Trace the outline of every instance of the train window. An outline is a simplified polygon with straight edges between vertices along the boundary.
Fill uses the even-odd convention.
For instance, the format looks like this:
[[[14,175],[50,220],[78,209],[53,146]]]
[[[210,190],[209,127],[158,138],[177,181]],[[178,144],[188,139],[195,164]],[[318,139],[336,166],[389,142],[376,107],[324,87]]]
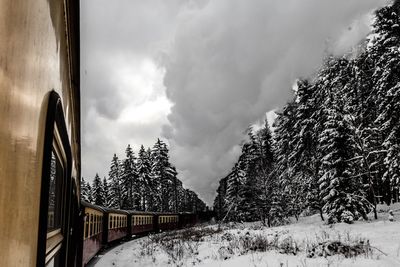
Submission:
[[[86,214],[85,219],[85,228],[84,232],[85,231],[84,235],[85,239],[88,237],[89,225],[89,216],[90,215]]]
[[[90,236],[94,235],[93,234],[93,214],[90,214],[90,231],[89,229],[90,233]]]
[[[61,209],[62,197],[62,186],[64,174],[63,168],[60,160],[56,155],[54,149],[51,154],[51,158],[50,181],[49,188],[48,211],[48,217],[49,219],[47,223],[47,231],[50,232],[53,230],[61,227],[61,217],[62,213]]]
[[[97,217],[94,213],[93,218],[93,229],[92,234],[95,235],[96,233],[97,227],[96,223],[97,225],[97,218],[95,217]]]
[[[96,217],[96,227],[94,229],[94,234],[96,235],[98,233],[99,229],[99,215],[95,215]]]
[[[60,260],[58,251],[60,250],[62,242],[64,238],[62,230],[62,216],[63,212],[62,207],[64,199],[63,192],[65,173],[61,158],[61,154],[55,140],[53,142],[53,147],[51,152],[50,165],[50,169],[48,193],[48,204],[47,223],[46,258],[47,266],[56,265],[58,264]]]

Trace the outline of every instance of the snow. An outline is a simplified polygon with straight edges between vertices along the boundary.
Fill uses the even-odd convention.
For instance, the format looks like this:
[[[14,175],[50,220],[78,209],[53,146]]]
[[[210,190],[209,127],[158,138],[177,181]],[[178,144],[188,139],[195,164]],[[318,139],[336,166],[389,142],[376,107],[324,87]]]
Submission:
[[[361,267],[400,266],[400,202],[390,206],[378,205],[379,220],[359,221],[352,224],[346,224],[342,223],[331,225],[324,224],[317,215],[300,218],[299,222],[294,222],[288,225],[270,228],[264,227],[259,223],[232,224],[224,226],[222,231],[217,232],[218,225],[196,227],[193,231],[210,231],[211,235],[205,234],[201,239],[193,240],[184,235],[185,242],[179,237],[170,240],[182,250],[167,250],[168,246],[162,246],[158,235],[132,240],[113,248],[103,255],[99,255],[89,266],[101,267],[116,266],[120,267],[137,266],[213,266],[217,267],[256,266],[355,266]],[[304,247],[309,245],[322,240],[358,240],[362,239],[369,240],[372,251],[368,256],[364,254],[356,257],[346,258],[342,255],[338,255],[323,257],[307,258]],[[247,236],[262,236],[270,240],[276,238],[281,243],[288,239],[300,247],[300,251],[297,255],[281,253],[277,250],[270,250],[266,252],[241,251],[233,246],[234,242],[227,242],[231,238],[241,238]],[[388,221],[389,210],[393,211],[395,222]],[[177,231],[173,234],[185,234],[186,232]],[[171,238],[172,232],[166,235]]]

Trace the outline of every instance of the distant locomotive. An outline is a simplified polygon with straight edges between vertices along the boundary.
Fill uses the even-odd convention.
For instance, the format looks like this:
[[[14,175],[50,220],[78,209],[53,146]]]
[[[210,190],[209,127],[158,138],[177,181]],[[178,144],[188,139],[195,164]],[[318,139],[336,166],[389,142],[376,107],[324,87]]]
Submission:
[[[129,238],[134,235],[145,235],[149,233],[156,233],[160,231],[170,230],[193,226],[197,221],[197,216],[192,213],[155,213],[149,212],[127,211],[106,208],[94,205],[81,201],[83,230],[83,237],[80,251],[82,251],[82,266],[86,265],[99,251],[103,247],[111,242],[125,238]]]

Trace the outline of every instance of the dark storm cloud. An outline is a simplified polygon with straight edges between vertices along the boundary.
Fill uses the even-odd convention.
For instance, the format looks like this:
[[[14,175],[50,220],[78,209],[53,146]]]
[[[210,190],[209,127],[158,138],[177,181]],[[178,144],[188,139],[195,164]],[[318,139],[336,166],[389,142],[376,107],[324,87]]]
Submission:
[[[120,0],[116,1],[96,0],[81,1],[82,119],[83,129],[82,157],[83,175],[90,179],[97,171],[102,176],[108,173],[109,163],[114,152],[122,154],[127,144],[131,143],[137,149],[139,144],[152,145],[161,132],[161,125],[164,125],[163,134],[170,141],[171,161],[176,165],[185,184],[193,189],[210,204],[219,179],[227,174],[240,151],[239,144],[243,138],[243,131],[251,124],[261,119],[267,111],[278,107],[287,100],[293,83],[297,77],[311,75],[320,64],[327,49],[339,54],[347,50],[368,32],[364,15],[386,1],[382,0],[261,0],[244,1],[236,0],[145,0]],[[171,114],[166,118],[170,108],[165,93],[173,104]],[[155,61],[160,65],[158,70]]]
[[[342,0],[338,1],[318,0],[277,0],[263,1],[218,0],[209,2],[202,8],[189,8],[181,12],[174,44],[165,61],[166,73],[164,82],[167,89],[167,95],[174,105],[171,113],[168,117],[170,124],[164,127],[164,134],[170,141],[172,158],[183,175],[184,182],[194,188],[211,204],[218,180],[228,173],[239,152],[237,145],[244,138],[243,131],[247,126],[263,117],[266,112],[282,105],[289,97],[292,85],[297,77],[311,75],[322,62],[323,57],[329,49],[336,53],[343,53],[356,43],[368,32],[368,27],[357,26],[355,31],[347,36],[358,36],[350,40],[342,37],[344,33],[354,21],[365,21],[364,15],[385,1],[371,0]]]

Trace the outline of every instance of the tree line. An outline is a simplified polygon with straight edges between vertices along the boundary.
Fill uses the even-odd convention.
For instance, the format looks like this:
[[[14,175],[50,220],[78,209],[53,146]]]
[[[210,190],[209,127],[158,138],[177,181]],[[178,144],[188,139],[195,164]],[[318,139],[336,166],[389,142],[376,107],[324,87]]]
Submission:
[[[339,57],[327,56],[323,65],[312,79],[299,79],[293,91],[293,98],[278,112],[271,132],[267,123],[259,130],[248,129],[248,140],[242,146],[242,153],[228,175],[220,180],[214,207],[218,219],[232,221],[248,221],[261,220],[269,225],[279,224],[292,215],[297,219],[302,212],[319,213],[322,220],[327,219],[328,223],[349,222],[364,218],[372,211],[377,219],[376,205],[382,203],[399,202],[400,164],[400,38],[399,0],[376,11],[372,33],[351,53]]]
[[[166,143],[158,139],[152,149],[145,149],[143,145],[141,146],[137,157],[129,144],[125,151],[125,158],[120,160],[115,153],[112,159],[108,178],[101,179],[97,173],[91,185],[82,178],[81,185],[81,196],[83,200],[101,206],[119,209],[143,211],[162,212],[199,212],[207,210],[204,202],[191,190],[184,188],[182,183],[177,177],[178,173],[176,169],[169,161],[169,152]]]

